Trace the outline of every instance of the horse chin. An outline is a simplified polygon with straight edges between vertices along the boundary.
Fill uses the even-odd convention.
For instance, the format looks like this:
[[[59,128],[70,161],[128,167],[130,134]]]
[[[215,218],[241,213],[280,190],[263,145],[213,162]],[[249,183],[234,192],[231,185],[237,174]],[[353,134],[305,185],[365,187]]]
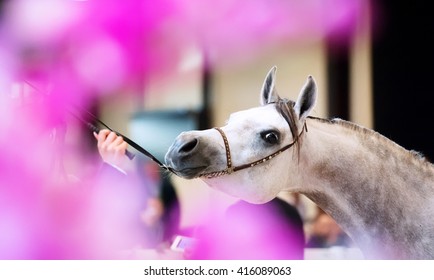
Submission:
[[[193,179],[199,177],[200,175],[206,167],[197,167],[193,168],[186,168],[179,170],[173,170],[176,175],[185,179]]]
[[[248,190],[257,190],[258,188],[241,182],[236,180],[234,175],[225,175],[219,177],[211,178],[201,177],[200,179],[205,182],[208,186],[212,188],[222,192],[228,195],[245,201],[249,203],[256,204],[263,204],[269,202],[277,196],[270,194],[266,193],[254,192]]]

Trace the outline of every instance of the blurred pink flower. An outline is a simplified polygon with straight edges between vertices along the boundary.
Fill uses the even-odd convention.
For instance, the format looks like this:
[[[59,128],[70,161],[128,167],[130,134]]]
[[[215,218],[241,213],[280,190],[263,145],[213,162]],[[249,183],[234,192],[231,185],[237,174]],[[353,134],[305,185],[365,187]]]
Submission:
[[[296,209],[282,200],[275,199],[265,204],[255,205],[240,201],[229,208],[226,214],[223,218],[211,214],[208,220],[204,222],[204,226],[191,235],[197,240],[194,247],[189,249],[186,253],[187,257],[193,259],[223,259],[227,260],[236,259],[255,259],[259,260],[272,259],[303,259],[305,240],[302,220]]]
[[[44,0],[38,1],[18,0],[9,4],[6,20],[6,37],[16,50],[16,55],[21,59],[22,73],[26,77],[44,76],[52,82],[66,83],[65,87],[73,84],[77,91],[107,92],[129,84],[140,84],[144,77],[161,77],[174,72],[184,51],[194,47],[208,54],[213,58],[212,62],[227,61],[236,58],[241,54],[253,54],[265,48],[288,42],[316,39],[325,39],[329,36],[351,36],[354,26],[359,19],[362,6],[367,5],[365,0],[307,0],[303,1],[289,0],[225,0],[214,2],[194,0],[172,0],[152,1],[132,0],[120,2],[115,0],[72,1]]]
[[[4,98],[6,107],[10,109],[2,118],[0,129],[0,211],[0,259],[105,259],[126,258],[120,255],[120,251],[130,249],[147,236],[140,231],[139,212],[142,199],[138,183],[131,178],[124,178],[101,173],[100,168],[100,161],[95,159],[93,154],[85,155],[84,141],[72,145],[63,142],[62,138],[67,129],[61,119],[52,118],[47,115],[48,108],[45,99],[36,94],[35,98],[20,98],[20,92],[17,97]],[[66,156],[74,156],[73,161],[83,159],[82,165],[93,166],[82,178],[73,178],[63,170],[60,162]]]

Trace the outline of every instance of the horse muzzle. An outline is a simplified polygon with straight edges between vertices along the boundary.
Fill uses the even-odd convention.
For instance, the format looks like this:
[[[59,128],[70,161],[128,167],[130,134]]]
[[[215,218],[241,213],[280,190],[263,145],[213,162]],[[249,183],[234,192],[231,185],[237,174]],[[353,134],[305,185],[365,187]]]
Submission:
[[[186,179],[191,179],[199,177],[208,169],[213,161],[213,157],[216,157],[218,152],[210,145],[207,142],[204,138],[199,135],[199,131],[182,132],[175,140],[173,144],[169,148],[165,156],[165,162],[168,167],[171,168],[174,173],[179,176]]]

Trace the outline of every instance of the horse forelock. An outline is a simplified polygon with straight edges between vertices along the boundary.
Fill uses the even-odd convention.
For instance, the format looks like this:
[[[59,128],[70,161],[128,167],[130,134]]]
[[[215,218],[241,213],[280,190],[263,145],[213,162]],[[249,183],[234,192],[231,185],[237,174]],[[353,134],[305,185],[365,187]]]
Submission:
[[[279,99],[275,104],[276,110],[278,111],[288,124],[289,127],[293,138],[293,140],[295,143],[294,147],[297,155],[299,158],[299,153],[301,145],[301,134],[297,131],[299,131],[299,126],[297,121],[297,117],[296,113],[294,109],[295,102],[291,100],[285,98],[283,99]]]

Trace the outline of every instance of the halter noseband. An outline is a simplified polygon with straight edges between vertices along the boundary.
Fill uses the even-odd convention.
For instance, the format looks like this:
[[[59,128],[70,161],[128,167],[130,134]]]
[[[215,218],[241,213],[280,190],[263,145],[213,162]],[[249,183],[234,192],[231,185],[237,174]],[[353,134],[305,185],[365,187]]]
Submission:
[[[307,126],[305,122],[302,129],[302,130],[297,139],[291,143],[285,146],[273,153],[267,156],[253,162],[237,166],[232,166],[232,162],[230,149],[228,140],[223,130],[218,127],[214,127],[221,135],[223,139],[225,147],[226,152],[226,156],[227,166],[224,170],[201,174],[200,177],[205,177],[209,179],[217,177],[224,175],[230,174],[237,171],[255,166],[270,160],[289,148],[293,146],[301,136],[305,129],[307,133]]]

